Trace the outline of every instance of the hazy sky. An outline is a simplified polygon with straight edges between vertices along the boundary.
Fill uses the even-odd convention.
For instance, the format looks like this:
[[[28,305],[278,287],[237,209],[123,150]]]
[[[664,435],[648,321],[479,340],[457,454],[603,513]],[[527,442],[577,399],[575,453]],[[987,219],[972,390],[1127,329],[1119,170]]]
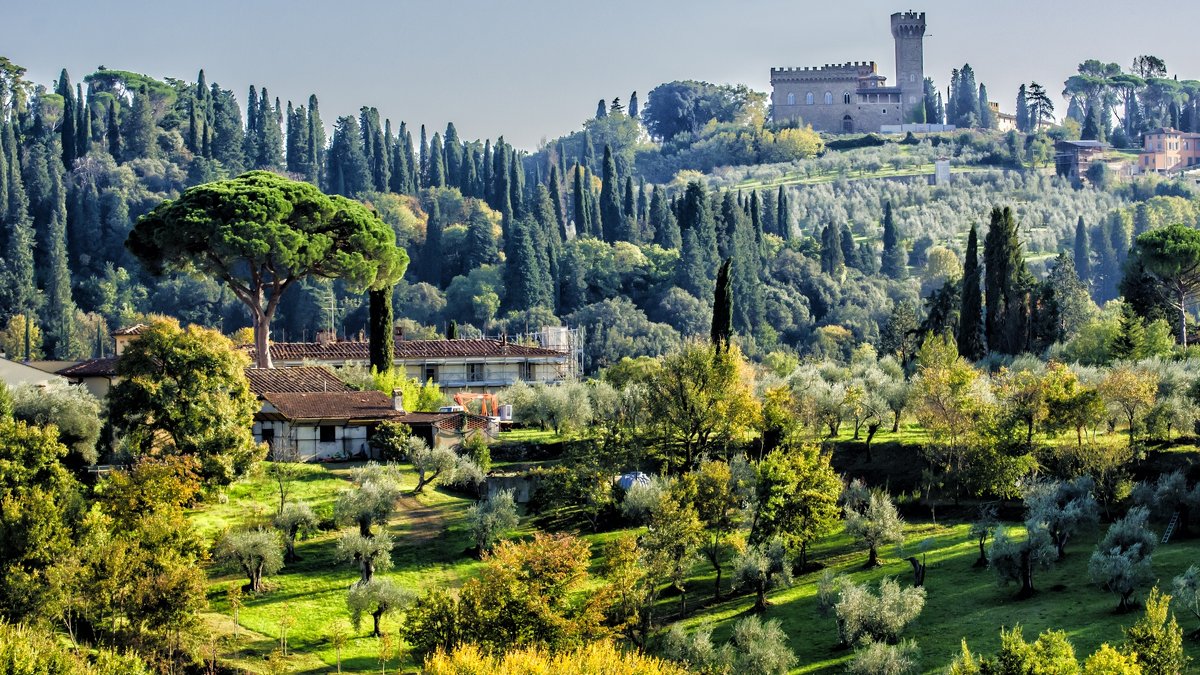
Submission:
[[[1194,35],[1200,20],[1200,2],[1134,3],[1105,0],[1005,1],[933,0],[907,5],[872,0],[828,2],[789,0],[613,0],[587,3],[568,0],[315,2],[304,0],[205,0],[201,2],[60,0],[52,3],[15,0],[5,14],[0,54],[28,68],[30,79],[49,86],[64,66],[76,82],[99,65],[191,80],[202,66],[209,79],[234,90],[243,104],[248,85],[267,86],[271,95],[299,103],[316,92],[327,124],[368,104],[379,108],[382,116],[440,129],[453,120],[463,138],[504,137],[516,146],[534,150],[540,141],[577,129],[595,110],[597,101],[638,91],[641,102],[656,84],[680,78],[742,84],[768,92],[770,68],[874,59],[890,80],[894,79],[894,50],[887,17],[894,11],[926,11],[925,73],[944,89],[951,69],[968,61],[1003,110],[1013,112],[1016,89],[1022,81],[1037,80],[1055,95],[1080,61],[1092,57],[1128,66],[1138,53],[1158,54],[1182,78],[1200,78],[1200,42]]]

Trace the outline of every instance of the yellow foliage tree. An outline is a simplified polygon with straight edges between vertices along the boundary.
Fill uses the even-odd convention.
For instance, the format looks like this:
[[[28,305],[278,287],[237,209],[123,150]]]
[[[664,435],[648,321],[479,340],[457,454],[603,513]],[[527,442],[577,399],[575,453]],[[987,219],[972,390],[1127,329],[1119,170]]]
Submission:
[[[477,673],[489,673],[493,675],[558,675],[562,673],[572,673],[578,675],[685,675],[687,671],[678,665],[653,657],[620,650],[607,640],[588,644],[576,649],[554,653],[540,648],[527,648],[511,651],[501,655],[490,654],[471,644],[463,645],[449,653],[439,650],[427,658],[424,665],[425,675],[473,675]]]

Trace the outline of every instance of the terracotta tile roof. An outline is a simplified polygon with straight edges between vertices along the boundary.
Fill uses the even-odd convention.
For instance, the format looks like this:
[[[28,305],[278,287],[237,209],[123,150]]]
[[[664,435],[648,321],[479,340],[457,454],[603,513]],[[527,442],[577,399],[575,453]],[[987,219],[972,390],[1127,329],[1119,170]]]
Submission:
[[[89,359],[68,367],[58,370],[56,374],[69,378],[96,377],[114,377],[116,373],[116,365],[119,357],[106,357],[97,359]]]
[[[350,392],[311,392],[307,393],[285,392],[267,392],[261,396],[276,409],[280,415],[292,420],[305,419],[344,420],[358,419],[402,421],[404,415],[393,409],[393,403],[390,397],[378,391],[354,391]]]
[[[457,339],[453,340],[400,340],[395,343],[394,356],[399,359],[443,358],[477,358],[515,356],[520,357],[565,357],[563,352],[505,342],[493,339]],[[341,341],[324,344],[318,343],[271,343],[272,360],[293,361],[313,360],[326,361],[368,360],[369,356],[369,343],[361,341]],[[254,358],[254,350],[250,347],[249,354]]]
[[[149,325],[142,323],[115,330],[110,334],[113,336],[135,336],[140,335],[145,331],[149,329]]]
[[[351,389],[326,368],[317,366],[266,369],[260,368],[247,368],[245,372],[249,381],[251,391],[260,396],[268,392],[281,393],[347,392]]]

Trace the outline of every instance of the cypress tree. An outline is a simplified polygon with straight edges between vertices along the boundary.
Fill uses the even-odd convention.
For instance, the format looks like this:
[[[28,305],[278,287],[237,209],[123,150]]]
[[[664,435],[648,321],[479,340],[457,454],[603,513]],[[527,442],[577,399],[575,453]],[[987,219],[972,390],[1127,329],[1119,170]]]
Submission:
[[[581,154],[582,162],[587,169],[594,172],[596,167],[596,162],[594,146],[589,130],[585,127],[582,137],[582,150]]]
[[[733,304],[733,299],[731,273],[732,259],[727,257],[721,265],[718,271],[714,288],[714,296],[710,338],[713,345],[720,350],[728,350],[732,334]]]
[[[604,99],[599,99],[598,105],[595,117],[599,120],[608,116],[608,107]]]
[[[259,111],[256,117],[257,149],[258,153],[254,168],[272,170],[279,170],[282,166],[282,134],[278,106],[272,106],[267,89],[263,86],[259,102]]]
[[[681,238],[678,224],[673,213],[665,192],[655,185],[652,191],[649,209],[649,220],[655,243],[665,248],[678,250],[681,245]]]
[[[744,334],[755,334],[763,323],[763,311],[762,284],[760,279],[761,261],[761,245],[756,241],[754,229],[743,219],[734,234],[734,264],[731,271],[733,298],[733,325]]]
[[[725,192],[721,202],[720,217],[721,226],[718,233],[717,244],[718,257],[722,259],[734,256],[735,239],[738,230],[745,227],[745,211],[737,204],[734,192]]]
[[[493,150],[493,176],[494,180],[493,193],[494,202],[491,206],[502,214],[502,228],[505,245],[507,246],[509,239],[514,215],[512,206],[510,189],[510,164],[507,157],[509,150],[501,137],[497,141],[496,145]]]
[[[1121,317],[1118,334],[1114,338],[1112,345],[1112,357],[1116,360],[1136,361],[1144,356],[1145,348],[1145,328],[1143,320],[1134,310],[1131,302],[1122,302],[1121,307]]]
[[[968,360],[977,361],[986,355],[986,349],[983,325],[982,304],[982,296],[978,256],[977,229],[972,224],[968,238],[964,268],[963,290],[957,335],[958,352]]]
[[[844,266],[844,260],[839,226],[834,225],[828,225],[821,231],[821,250],[820,259],[822,271],[829,276],[839,276]]]
[[[589,170],[585,169],[585,184],[590,187],[584,192],[587,200],[589,212],[589,224],[591,228],[591,235],[597,239],[604,239],[603,224],[600,206],[601,202],[596,193],[590,188],[594,182],[594,176]]]
[[[957,100],[955,105],[960,127],[972,127],[980,124],[981,116],[979,108],[978,91],[973,70],[969,64],[965,64],[959,72],[959,80],[956,90]]]
[[[959,72],[956,68],[951,71],[949,83],[947,88],[946,105],[946,119],[948,124],[958,125],[960,122],[958,112],[958,97],[957,93],[959,85]]]
[[[446,178],[445,169],[443,161],[443,152],[440,134],[435,132],[431,140],[428,152],[428,187],[441,188],[446,186]]]
[[[636,211],[636,201],[634,197],[634,190],[632,177],[626,177],[624,194],[622,219],[621,238],[627,241],[636,243],[638,240],[638,229],[635,217]]]
[[[786,242],[791,239],[790,209],[788,204],[787,193],[782,185],[778,187],[777,201],[776,225],[779,234]]]
[[[701,184],[694,181],[688,184],[679,207],[678,220],[682,243],[677,285],[692,293],[697,299],[707,297],[712,293],[716,268],[720,259],[718,255],[716,229],[709,201]]]
[[[285,151],[285,161],[288,172],[300,175],[306,175],[308,157],[308,146],[307,135],[309,129],[307,115],[304,106],[294,106],[289,99],[286,106]]]
[[[4,146],[9,151],[7,210],[5,214],[6,236],[4,255],[7,266],[7,297],[9,301],[8,314],[23,313],[30,317],[38,308],[40,303],[36,284],[34,259],[35,239],[34,227],[29,210],[29,201],[24,188],[20,164],[16,150],[14,123],[3,124]]]
[[[1079,216],[1076,227],[1074,243],[1074,265],[1077,276],[1087,289],[1091,287],[1091,272],[1090,249],[1087,230],[1084,224],[1083,217]]]
[[[647,191],[645,178],[639,178],[639,183],[637,189],[637,215],[639,238],[640,240],[647,241],[652,238],[652,233],[647,232],[649,209],[649,195]]]
[[[259,154],[258,148],[260,137],[259,127],[261,110],[255,85],[250,85],[247,100],[246,125],[243,148],[244,161],[248,167],[256,167]]]
[[[344,116],[337,119],[329,153],[326,192],[351,197],[370,189],[372,183],[362,145],[361,135],[355,118],[351,116]]]
[[[315,184],[320,184],[325,154],[325,133],[318,106],[318,100],[315,94],[309,96],[307,111],[306,158],[304,175],[306,181]]]
[[[111,98],[108,103],[107,109],[105,133],[107,142],[108,153],[118,162],[122,157],[122,145],[117,115],[114,101]]]
[[[187,149],[195,155],[199,153],[201,144],[200,137],[200,131],[196,108],[196,101],[193,100],[189,102],[189,114],[186,144]]]
[[[75,152],[77,158],[86,156],[90,149],[92,130],[92,114],[90,104],[84,96],[81,84],[77,83],[75,96],[76,106],[75,118],[76,130]]]
[[[883,247],[881,265],[882,273],[892,279],[901,280],[907,276],[907,253],[901,243],[899,234],[895,224],[892,206],[890,202],[885,203],[882,241]]]
[[[453,340],[458,339],[458,331],[457,322],[452,319],[447,323],[446,338],[448,340]]]
[[[401,123],[399,134],[396,140],[392,145],[391,169],[389,185],[389,190],[394,193],[401,194],[408,193],[411,182],[412,160],[406,141],[407,136],[405,123]]]
[[[1028,103],[1026,85],[1022,84],[1019,89],[1016,104],[1016,122],[1017,130],[1027,134],[1032,126]]]
[[[1027,277],[1016,224],[1011,208],[993,208],[988,232],[984,245],[985,279],[985,335],[988,348],[999,353],[1013,355],[1021,352],[1026,346],[1026,331],[1028,316]]]
[[[775,193],[769,190],[764,190],[760,198],[760,216],[762,227],[764,234],[773,234],[782,236],[777,225],[777,206]]]
[[[423,265],[422,276],[425,281],[440,288],[442,284],[442,264],[443,260],[442,243],[443,225],[440,210],[439,201],[436,194],[431,195],[425,242],[421,253]]]
[[[447,125],[443,139],[444,164],[446,183],[464,191],[463,148],[454,124],[450,121]]]
[[[480,178],[477,169],[477,159],[474,145],[467,144],[463,148],[461,191],[465,197],[478,197]]]
[[[370,366],[375,372],[386,373],[392,371],[394,355],[393,287],[381,289],[370,289],[369,294],[369,348]]]
[[[56,167],[50,167],[52,211],[46,234],[46,258],[39,262],[39,267],[43,270],[44,288],[46,300],[42,321],[46,329],[47,353],[60,359],[69,358],[73,353],[72,337],[75,307],[71,295],[71,280],[67,257],[66,227],[67,223],[65,191],[60,170]]]
[[[423,123],[420,128],[419,169],[419,183],[421,187],[428,187],[428,173],[429,151],[425,126]]]
[[[241,111],[231,90],[221,90],[214,82],[213,87],[213,120],[210,145],[210,154],[214,160],[220,161],[227,170],[234,174],[240,173],[246,165],[245,144],[245,135],[242,124]]]
[[[0,225],[4,224],[8,215],[9,203],[9,176],[10,156],[16,162],[15,149],[7,146],[5,138],[7,125],[0,121]],[[0,251],[4,251],[7,244],[7,234],[4,229],[0,227]]]
[[[157,154],[155,139],[156,133],[152,107],[148,91],[144,85],[134,96],[132,105],[126,121],[127,128],[123,134],[124,142],[125,160],[144,158],[154,158]]]
[[[590,230],[588,219],[589,213],[587,207],[583,177],[583,168],[580,163],[575,163],[573,173],[573,186],[572,195],[574,226],[576,237],[590,236]]]
[[[560,300],[557,282],[561,273],[561,250],[563,241],[550,192],[546,186],[539,184],[535,189],[533,217],[540,227],[537,240],[539,260],[545,261],[545,272],[543,280],[543,294],[552,309],[558,310]],[[556,172],[556,167],[551,167],[552,174]]]
[[[566,223],[563,208],[563,203],[560,184],[561,180],[557,165],[551,167],[549,181],[549,198],[553,213],[555,225],[557,229],[559,240],[564,241],[568,239]]]
[[[628,115],[632,118],[637,118],[639,113],[639,109],[637,92],[635,91],[631,94],[628,109]]]
[[[750,222],[754,233],[755,244],[757,248],[761,250],[763,243],[763,237],[764,231],[761,213],[761,207],[757,191],[752,191],[749,203]]]
[[[512,225],[510,239],[506,253],[505,273],[506,303],[508,310],[519,311],[546,304],[549,299],[544,294],[544,273],[539,267],[534,234],[537,224],[527,219],[516,219]]]
[[[61,72],[57,84],[56,93],[63,98],[63,111],[60,125],[61,147],[61,157],[63,165],[68,171],[73,167],[75,158],[77,157],[76,144],[77,139],[75,93],[68,74],[65,68]]]
[[[511,146],[507,146],[506,153],[509,159],[509,197],[513,218],[522,218],[526,217],[525,198],[525,185],[523,163],[516,149]]]
[[[603,169],[600,199],[601,227],[604,240],[611,243],[622,239],[623,229],[621,208],[615,163],[610,146],[606,144],[604,152]]]
[[[860,269],[861,265],[858,256],[858,252],[850,227],[839,227],[840,233],[840,245],[842,253],[842,258],[845,265],[855,269]]]
[[[493,232],[493,222],[481,211],[477,209],[472,209],[468,217],[467,232],[462,251],[463,263],[466,270],[474,269],[486,264],[492,264],[498,261],[497,245]]]
[[[992,129],[996,126],[989,103],[986,86],[981,83],[978,87],[979,126],[984,129]]]

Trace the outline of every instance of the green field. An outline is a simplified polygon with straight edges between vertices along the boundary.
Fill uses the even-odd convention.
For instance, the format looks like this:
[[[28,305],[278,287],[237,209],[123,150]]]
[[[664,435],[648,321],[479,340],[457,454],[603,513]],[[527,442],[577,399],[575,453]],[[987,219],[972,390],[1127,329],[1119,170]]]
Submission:
[[[964,523],[910,520],[903,555],[918,555],[926,539],[928,601],[924,613],[904,635],[919,642],[925,672],[939,672],[958,652],[960,639],[966,636],[974,652],[990,652],[998,647],[1000,626],[1023,625],[1027,640],[1046,628],[1066,629],[1082,658],[1104,642],[1120,642],[1123,627],[1137,619],[1137,614],[1116,615],[1116,597],[1096,589],[1087,576],[1087,560],[1102,530],[1072,540],[1065,560],[1035,577],[1036,597],[1022,601],[1013,600],[1015,588],[998,586],[991,571],[971,567],[979,552]],[[266,672],[263,658],[279,647],[285,616],[295,622],[287,628],[290,655],[286,672],[332,672],[336,656],[327,641],[329,623],[347,615],[344,595],[358,574],[350,564],[335,561],[336,529],[297,544],[303,560],[268,578],[269,592],[246,597],[236,638],[226,591],[246,581],[232,571],[211,566],[207,624],[221,637],[216,647],[226,662],[253,672]],[[387,528],[397,541],[394,569],[384,574],[420,594],[438,585],[457,585],[479,571],[481,563],[465,553],[470,543],[464,520],[470,499],[429,488],[423,495],[403,499]],[[792,586],[772,593],[766,617],[780,619],[801,664],[796,673],[839,673],[853,653],[839,646],[833,617],[818,612],[816,584],[821,571],[798,577]],[[225,528],[266,522],[279,502],[275,485],[262,471],[230,488],[226,498],[189,514],[205,537],[213,537]],[[911,569],[897,548],[882,549],[883,567],[863,571],[866,553],[840,532],[819,543],[813,551],[815,561],[859,582],[893,576],[911,584]],[[707,565],[697,562],[689,588],[688,607],[703,607],[683,620],[689,628],[711,623],[717,641],[727,638],[734,622],[749,612],[754,600],[747,595],[710,604],[714,574]],[[293,483],[292,497],[311,503],[323,519],[329,516],[337,491],[348,485],[350,465],[305,465],[303,475]],[[1154,569],[1162,588],[1169,589],[1172,578],[1200,559],[1200,539],[1188,539],[1161,547],[1154,557]],[[378,672],[380,641],[366,636],[370,626],[366,625],[342,652],[344,672]],[[880,434],[872,465],[888,466],[899,440],[911,441],[915,431],[906,427],[898,434]],[[603,544],[619,534],[611,532],[584,536],[592,542],[597,568]],[[1178,619],[1188,632],[1200,626],[1188,612],[1177,607]],[[663,595],[660,616],[676,611],[678,596]],[[410,659],[393,658],[387,668],[416,666]],[[1188,642],[1189,653],[1200,660],[1200,644]],[[848,442],[842,452],[860,452]],[[394,619],[384,629],[396,630]],[[416,483],[408,472],[409,487]]]

